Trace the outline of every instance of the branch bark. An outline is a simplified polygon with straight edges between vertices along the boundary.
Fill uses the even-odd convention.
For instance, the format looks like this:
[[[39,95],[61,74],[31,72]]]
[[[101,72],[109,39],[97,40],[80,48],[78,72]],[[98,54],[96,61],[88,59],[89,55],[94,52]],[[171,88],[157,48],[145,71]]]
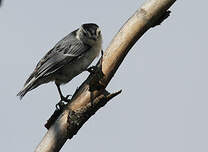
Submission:
[[[131,48],[142,35],[150,28],[160,24],[168,16],[169,12],[167,11],[170,7],[176,0],[148,0],[145,4],[132,15],[115,36],[106,50],[102,59],[98,64],[102,71],[103,76],[99,77],[95,74],[91,74],[76,91],[72,98],[72,102],[66,105],[54,118],[52,122],[48,126],[49,130],[35,150],[37,152],[55,152],[59,151],[66,141],[74,136],[86,121],[99,109],[107,103],[111,99],[122,92],[120,91],[112,94],[105,90],[106,87],[112,78],[125,57]]]

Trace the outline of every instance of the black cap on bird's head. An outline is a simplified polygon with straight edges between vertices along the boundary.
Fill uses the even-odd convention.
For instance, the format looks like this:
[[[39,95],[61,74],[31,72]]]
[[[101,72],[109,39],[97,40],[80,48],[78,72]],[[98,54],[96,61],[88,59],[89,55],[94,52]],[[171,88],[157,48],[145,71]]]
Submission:
[[[83,23],[82,28],[87,31],[92,32],[96,31],[99,27],[97,24],[93,23],[86,23],[88,24],[84,24]]]
[[[85,28],[99,28],[99,26],[97,24],[93,23],[85,23],[87,24],[82,24],[82,27]]]

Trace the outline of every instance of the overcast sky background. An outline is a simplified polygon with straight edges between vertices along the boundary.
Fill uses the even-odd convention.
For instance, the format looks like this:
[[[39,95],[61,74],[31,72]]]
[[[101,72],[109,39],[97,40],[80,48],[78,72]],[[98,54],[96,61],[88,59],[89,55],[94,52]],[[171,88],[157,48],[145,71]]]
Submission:
[[[112,92],[123,89],[123,92],[95,114],[81,129],[73,139],[65,144],[61,151],[82,152],[86,150],[92,152],[118,151],[123,152],[129,151],[134,152],[208,152],[208,75],[207,69],[208,61],[208,46],[207,38],[208,30],[207,9],[208,1],[182,1],[178,0],[171,9],[171,15],[162,25],[150,30],[136,43],[127,56],[109,85],[108,90]],[[140,7],[144,0],[116,1],[107,0],[103,1],[92,0],[88,1],[78,0],[74,1],[64,0],[59,1],[43,0],[32,1],[24,0],[4,0],[0,12],[0,48],[1,54],[0,67],[1,71],[0,80],[1,99],[0,120],[0,151],[33,151],[47,131],[43,126],[53,111],[59,98],[57,90],[53,83],[43,85],[27,94],[20,103],[16,95],[42,56],[55,45],[55,43],[82,24],[88,22],[94,22],[100,25],[104,39],[103,49],[105,49],[115,34],[127,19]],[[71,94],[89,74],[85,72],[63,87],[64,94]]]

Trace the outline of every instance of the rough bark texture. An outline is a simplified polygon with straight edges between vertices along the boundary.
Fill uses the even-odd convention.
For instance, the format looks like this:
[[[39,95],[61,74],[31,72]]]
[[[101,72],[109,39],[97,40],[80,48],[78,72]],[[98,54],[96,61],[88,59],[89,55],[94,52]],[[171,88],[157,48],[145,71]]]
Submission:
[[[38,146],[35,151],[38,152],[55,152],[59,151],[66,141],[67,139],[71,139],[78,131],[87,120],[99,109],[103,106],[111,99],[120,93],[121,91],[111,94],[105,90],[106,87],[112,78],[125,57],[131,48],[140,37],[150,28],[160,24],[164,19],[168,17],[170,12],[166,10],[177,0],[148,0],[142,7],[135,12],[131,18],[127,21],[116,35],[105,52],[103,57],[100,61],[98,65],[100,67],[102,75],[91,74],[76,91],[72,98],[72,102],[68,104],[62,109],[57,113],[53,114],[51,121],[46,125],[49,129],[48,131]]]

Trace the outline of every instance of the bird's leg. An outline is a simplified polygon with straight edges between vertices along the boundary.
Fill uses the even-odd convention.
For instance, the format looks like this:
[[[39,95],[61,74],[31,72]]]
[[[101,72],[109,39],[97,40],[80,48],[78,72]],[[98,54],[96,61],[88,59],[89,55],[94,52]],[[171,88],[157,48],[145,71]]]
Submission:
[[[63,101],[68,103],[68,102],[71,100],[67,98],[70,96],[72,95],[67,95],[65,98],[63,95],[60,88],[60,85],[56,84],[58,91],[62,102]]]
[[[64,105],[64,102],[68,102],[67,103],[71,101],[71,100],[67,98],[72,95],[66,95],[68,96],[64,97],[61,91],[60,86],[59,84],[55,83],[57,87],[61,100],[56,104],[56,108],[58,109],[62,109],[60,108],[64,107],[65,103]]]

